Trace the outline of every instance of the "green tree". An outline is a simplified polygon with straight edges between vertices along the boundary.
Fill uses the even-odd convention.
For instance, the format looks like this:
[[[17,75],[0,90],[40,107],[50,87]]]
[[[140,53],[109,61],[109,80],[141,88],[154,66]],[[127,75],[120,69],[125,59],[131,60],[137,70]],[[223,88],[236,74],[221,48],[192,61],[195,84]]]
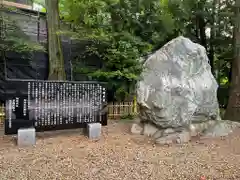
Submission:
[[[172,34],[175,28],[173,16],[168,10],[168,1],[161,1],[157,0],[145,1],[115,0],[95,0],[91,1],[79,0],[75,1],[71,0],[69,1],[62,1],[62,15],[67,23],[71,23],[73,27],[72,37],[82,41],[90,42],[86,48],[85,53],[81,54],[76,61],[78,61],[84,58],[89,58],[89,55],[94,55],[100,59],[103,63],[103,67],[98,70],[94,70],[76,67],[75,71],[86,74],[93,79],[104,81],[108,82],[109,87],[115,90],[117,99],[123,99],[127,97],[129,93],[134,91],[135,82],[137,81],[142,70],[140,59],[152,52],[168,41],[168,37]]]

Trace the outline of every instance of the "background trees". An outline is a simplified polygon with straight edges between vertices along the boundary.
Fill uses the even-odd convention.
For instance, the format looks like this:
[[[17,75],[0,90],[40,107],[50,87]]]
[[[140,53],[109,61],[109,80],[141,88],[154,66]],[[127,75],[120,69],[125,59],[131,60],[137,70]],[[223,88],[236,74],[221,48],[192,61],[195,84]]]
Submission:
[[[110,89],[112,89],[115,93],[115,97],[119,99],[123,99],[133,92],[136,80],[137,80],[142,70],[140,60],[152,52],[160,47],[166,42],[175,36],[175,21],[173,15],[168,8],[168,1],[161,1],[157,0],[145,1],[111,0],[95,0],[91,1],[79,0],[77,1],[72,0],[68,1],[61,1],[61,15],[66,23],[71,23],[73,28],[71,33],[73,38],[83,41],[91,42],[85,47],[85,51],[75,59],[75,64],[78,64],[78,60],[85,58],[88,59],[90,55],[94,55],[98,59],[103,62],[102,68],[97,70],[84,67],[78,65],[74,70],[80,73],[84,73],[92,79],[107,81]]]
[[[125,88],[134,83],[140,73],[138,60],[142,57],[151,53],[173,38],[179,35],[183,35],[204,46],[207,50],[212,70],[220,85],[225,85],[227,90],[230,78],[231,63],[233,50],[232,41],[233,19],[233,9],[234,1],[221,0],[198,0],[194,1],[184,0],[179,1],[171,0],[153,0],[149,1],[141,0],[136,0],[132,1],[126,0],[100,0],[96,1],[76,0],[61,0],[60,5],[61,9],[60,13],[66,23],[72,24],[73,37],[82,40],[92,41],[91,45],[86,48],[85,59],[91,53],[95,54],[98,58],[104,61],[105,66],[100,70],[93,73],[83,68],[76,68],[75,71],[87,73],[91,78],[105,80],[109,81],[111,86],[116,88],[117,94],[126,94],[130,89]],[[222,101],[226,102],[227,92],[222,96]],[[82,58],[80,54],[76,61]],[[124,66],[129,64],[132,66]]]
[[[235,6],[234,8],[235,12],[234,25],[234,33],[233,37],[234,43],[234,56],[232,60],[232,68],[230,92],[228,104],[227,109],[225,116],[226,119],[229,119],[237,121],[239,120],[240,112],[239,108],[240,102],[240,56],[240,0],[236,0]]]
[[[124,99],[133,93],[136,80],[137,81],[142,70],[141,63],[146,57],[171,39],[180,35],[188,37],[193,41],[201,44],[206,48],[209,58],[213,73],[221,87],[219,90],[219,100],[222,105],[226,107],[229,93],[228,90],[232,80],[231,92],[229,104],[227,109],[226,118],[231,119],[237,119],[232,110],[236,107],[239,88],[238,75],[238,64],[239,60],[238,53],[238,40],[239,42],[238,29],[239,25],[236,19],[239,15],[238,11],[235,11],[238,7],[239,0],[197,0],[193,1],[185,0],[81,0],[53,0],[49,1],[39,0],[32,1],[43,6],[42,11],[46,8],[48,21],[49,35],[50,79],[65,79],[63,61],[61,53],[60,34],[64,33],[70,37],[82,43],[81,49],[72,60],[74,67],[74,72],[86,75],[88,79],[106,81],[108,82],[109,88],[113,90],[114,99]],[[100,68],[96,69],[87,67],[82,61],[86,62],[93,59],[101,64]],[[59,29],[59,19],[61,19],[61,23],[69,25],[70,29],[67,30]],[[233,29],[235,33],[233,37]]]

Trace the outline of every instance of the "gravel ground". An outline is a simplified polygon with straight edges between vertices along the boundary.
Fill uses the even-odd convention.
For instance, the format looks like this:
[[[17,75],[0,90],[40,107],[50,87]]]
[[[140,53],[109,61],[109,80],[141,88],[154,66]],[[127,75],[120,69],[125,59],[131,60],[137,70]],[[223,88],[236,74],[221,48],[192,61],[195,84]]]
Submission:
[[[73,180],[77,179],[88,180],[132,180],[136,179],[149,180],[166,180],[170,179],[183,180],[197,180],[204,176],[208,180],[212,179],[221,180],[240,179],[240,129],[230,136],[224,139],[194,139],[191,143],[183,145],[175,145],[170,147],[162,146],[156,146],[148,139],[138,136],[134,136],[129,134],[130,123],[117,122],[119,123],[112,123],[107,127],[103,127],[103,134],[100,140],[96,141],[91,141],[75,131],[71,133],[57,133],[42,134],[38,138],[36,147],[24,148],[18,148],[13,142],[13,137],[0,137],[0,180],[10,180],[14,179],[19,180]]]

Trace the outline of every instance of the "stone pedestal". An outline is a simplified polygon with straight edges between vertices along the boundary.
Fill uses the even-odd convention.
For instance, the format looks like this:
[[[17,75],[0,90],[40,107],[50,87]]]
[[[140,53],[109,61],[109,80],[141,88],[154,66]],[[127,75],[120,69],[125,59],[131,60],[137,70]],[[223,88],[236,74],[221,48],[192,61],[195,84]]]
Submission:
[[[18,130],[18,135],[17,142],[18,146],[31,146],[36,144],[36,132],[35,128],[22,128]]]
[[[87,136],[91,139],[99,139],[101,135],[101,126],[103,126],[99,123],[91,123],[87,125]]]

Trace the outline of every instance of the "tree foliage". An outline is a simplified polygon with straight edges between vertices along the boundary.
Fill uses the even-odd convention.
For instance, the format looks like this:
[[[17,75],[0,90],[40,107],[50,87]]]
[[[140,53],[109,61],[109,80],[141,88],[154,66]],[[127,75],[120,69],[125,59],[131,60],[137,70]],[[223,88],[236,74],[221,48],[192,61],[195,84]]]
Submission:
[[[96,71],[84,68],[76,68],[77,72],[85,73],[93,79],[104,81],[108,82],[109,87],[115,90],[116,94],[116,97],[122,99],[127,97],[129,93],[133,92],[135,83],[139,78],[139,76],[142,71],[140,60],[142,58],[161,46],[174,34],[175,26],[175,21],[171,13],[168,8],[168,1],[153,0],[149,1],[111,0],[93,0],[89,1],[83,0],[71,0],[67,1],[62,1],[62,16],[66,22],[71,23],[73,27],[72,37],[81,41],[85,41],[92,42],[86,48],[84,53],[78,56],[78,60],[82,58],[87,58],[90,54],[94,54],[100,60],[103,62],[102,68]]]
[[[68,1],[62,0],[60,4],[61,10],[61,15],[65,21],[71,24],[73,28],[72,36],[77,39],[92,42],[90,47],[86,48],[84,56],[86,59],[88,54],[95,54],[100,59],[104,61],[104,67],[96,72],[88,72],[83,68],[76,68],[76,70],[86,73],[95,79],[107,80],[111,86],[128,92],[127,87],[135,82],[139,76],[141,69],[139,59],[151,53],[176,36],[183,35],[204,46],[207,50],[212,70],[219,83],[228,85],[230,80],[230,70],[232,55],[232,29],[233,25],[232,21],[233,13],[232,9],[234,2],[233,0],[198,0],[194,1],[184,0],[151,0],[147,1],[141,0],[94,0],[90,1],[84,0],[70,0]],[[128,67],[125,65],[132,61]],[[84,57],[79,56],[78,60]]]

